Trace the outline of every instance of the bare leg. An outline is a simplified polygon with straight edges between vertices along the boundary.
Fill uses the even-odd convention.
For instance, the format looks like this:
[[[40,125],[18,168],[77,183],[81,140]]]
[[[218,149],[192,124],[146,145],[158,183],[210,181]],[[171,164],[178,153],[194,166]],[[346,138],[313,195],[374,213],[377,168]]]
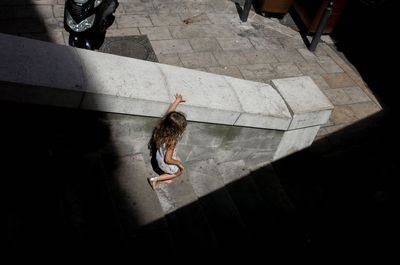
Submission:
[[[158,182],[162,182],[166,181],[171,180],[181,175],[182,171],[179,169],[177,173],[173,174],[169,174],[165,173],[157,177],[149,179],[149,182],[154,190],[157,183]]]
[[[160,181],[169,180],[173,179],[181,175],[181,173],[182,173],[180,169],[178,169],[177,173],[173,174],[168,174],[166,173],[161,175],[157,177],[156,176],[156,181]]]

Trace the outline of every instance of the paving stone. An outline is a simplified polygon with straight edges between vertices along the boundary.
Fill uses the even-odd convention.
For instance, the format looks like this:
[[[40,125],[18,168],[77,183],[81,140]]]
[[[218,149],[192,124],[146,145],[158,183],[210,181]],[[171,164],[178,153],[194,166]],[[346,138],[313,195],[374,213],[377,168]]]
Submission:
[[[176,66],[183,67],[183,65],[177,53],[173,53],[169,54],[159,54],[158,53],[157,58],[160,63],[172,65]]]
[[[343,124],[334,125],[327,127],[324,128],[327,134],[331,134],[335,132],[339,131],[348,126],[352,124],[350,123],[341,123]]]
[[[345,73],[334,73],[332,74],[321,74],[321,75],[325,80],[330,87],[333,88],[337,88],[352,87],[356,86],[355,82]]]
[[[151,14],[150,16],[152,23],[153,21],[154,26],[165,26],[182,25],[183,23],[179,15],[175,14]]]
[[[218,64],[213,55],[211,52],[193,52],[189,53],[180,53],[178,54],[184,66],[189,68],[204,67],[217,66]]]
[[[246,27],[245,29],[241,29],[240,27],[240,31],[236,34],[239,36],[245,38],[251,38],[249,37],[256,38],[263,38],[265,37],[263,33],[255,28],[250,28]]]
[[[237,14],[233,13],[210,13],[206,15],[213,25],[214,24],[224,24],[239,23],[240,21],[240,19]]]
[[[142,32],[140,33],[148,36],[149,40],[161,40],[172,39],[171,35],[168,29],[168,27],[142,27],[138,29]]]
[[[62,45],[66,45],[68,43],[68,39],[66,40],[65,41],[64,36],[62,32],[60,31],[48,31],[47,34],[50,38],[51,42]]]
[[[360,75],[350,66],[332,50],[328,45],[324,44],[322,44],[321,47],[329,56],[330,59],[334,60],[336,64],[338,64],[339,67],[343,69],[343,71],[347,73],[357,84],[358,86],[363,87],[364,85],[364,83]]]
[[[325,71],[327,73],[339,73],[344,72],[342,68],[338,65],[335,62],[335,61],[330,58],[326,58],[322,59],[319,59],[318,62]]]
[[[306,46],[303,40],[285,36],[286,37],[282,37],[278,38],[279,41],[285,49],[290,49],[305,48]]]
[[[253,46],[247,38],[244,38],[239,37],[235,38],[217,38],[218,43],[219,43],[223,50],[237,50],[253,48]]]
[[[189,180],[192,185],[194,191],[199,198],[224,187],[224,183],[218,171],[218,167],[216,163],[211,159],[207,160],[187,162],[185,166],[188,170],[187,172]]]
[[[309,76],[313,75],[317,75],[325,73],[325,72],[317,62],[304,62],[298,61],[300,62],[295,62],[295,63],[300,70],[304,75],[309,75]]]
[[[265,38],[253,37],[249,37],[249,39],[255,48],[255,49],[260,50],[270,50],[277,51],[284,48],[283,47],[282,44],[275,38]]]
[[[242,65],[238,66],[238,67],[245,79],[257,81],[261,79],[265,79],[272,78],[277,75],[276,74],[270,64],[254,64],[250,65]]]
[[[162,208],[165,214],[167,214],[177,210],[183,206],[188,205],[197,201],[197,197],[194,192],[187,175],[184,170],[181,175],[175,179],[173,184],[169,185],[158,185],[156,188],[156,193],[159,200]]]
[[[163,13],[170,14],[175,14],[180,12],[179,6],[180,2],[179,4],[180,1],[153,1],[153,4],[156,9],[156,12],[160,14],[165,14]]]
[[[349,104],[372,101],[371,100],[368,96],[361,88],[357,87],[351,87],[349,88],[345,88],[333,89],[325,90],[324,92],[332,102],[334,104],[342,105],[343,104]]]
[[[136,224],[139,227],[148,224],[164,217],[164,215],[156,196],[149,186],[145,176],[149,173],[143,159],[142,155],[134,155],[136,156],[121,157],[118,161],[118,167],[115,173],[117,183],[114,184],[119,186],[114,189],[122,189],[126,195],[119,195],[125,197],[120,199],[126,203],[125,207],[127,207],[126,211],[134,210],[137,215]]]
[[[245,163],[243,160],[237,160],[239,161],[235,161],[220,163],[218,166],[218,170],[221,175],[224,184],[226,185],[237,180],[242,178],[250,174],[249,170],[246,168]]]
[[[246,49],[247,50],[242,50],[242,52],[248,61],[255,64],[263,64],[268,63],[277,62],[277,60],[273,54],[273,52],[268,51],[264,50]]]
[[[238,30],[232,25],[230,24],[218,24],[220,25],[215,24],[211,24],[209,25],[199,25],[207,34],[206,38],[207,37],[226,38],[233,38],[237,37],[236,31]],[[201,36],[196,36],[199,37]]]
[[[153,40],[155,41],[151,41],[152,46],[156,54],[158,54],[165,53],[165,54],[169,53],[188,52],[192,51],[192,49],[188,41],[186,40]]]
[[[210,52],[214,51],[218,51],[222,50],[220,46],[215,38],[195,38],[193,39],[189,39],[189,41],[194,51],[210,51]]]
[[[203,25],[184,25],[182,26],[169,26],[169,29],[173,38],[176,39],[190,39],[195,38],[210,37],[210,35],[203,27]]]
[[[246,160],[246,167],[250,170],[256,170],[261,168],[272,161],[273,161],[273,158],[275,151],[254,151],[256,152],[252,152]]]
[[[216,150],[218,150],[218,148],[211,147],[195,146],[194,146],[192,150],[188,155],[186,159],[186,161],[198,161],[210,159],[216,159]]]
[[[229,76],[237,78],[244,79],[239,69],[235,66],[225,66],[223,67],[210,67],[206,68],[207,72],[215,73],[216,74]]]
[[[47,18],[43,20],[43,23],[47,31],[63,31],[63,18]]]
[[[121,1],[119,9],[122,6],[126,14],[143,14],[152,13],[156,12],[156,10],[152,3],[153,2],[148,2],[140,1],[139,3],[135,2],[136,3],[126,3],[122,2]]]
[[[350,98],[345,92],[342,88],[338,88],[340,89],[330,89],[322,91],[324,92],[324,93],[334,105],[340,105],[349,104],[351,103],[351,99]]]
[[[382,110],[376,103],[372,102],[364,102],[360,103],[357,103],[349,105],[355,115],[356,115],[358,121],[359,120],[363,119],[369,116],[379,112]]]
[[[358,118],[354,111],[353,110],[349,105],[336,105],[331,114],[330,118],[334,124],[342,124],[347,123],[345,124],[351,123],[357,120]]]
[[[297,66],[293,63],[272,63],[270,64],[279,77],[291,77],[304,75],[302,73]]]
[[[196,162],[187,165],[190,179],[196,193],[200,197],[199,201],[218,241],[219,246],[225,249],[232,249],[233,247],[237,247],[237,241],[245,245],[248,239],[248,232],[244,225],[239,213],[229,194],[225,188],[218,171],[217,170],[218,167],[212,160]]]
[[[244,168],[244,164],[243,161],[237,161],[233,162],[229,162],[218,165],[218,168],[225,181],[231,181],[236,178],[236,180],[224,186],[229,193],[237,208],[241,215],[243,221],[248,229],[253,240],[257,242],[264,242],[270,235],[260,228],[271,222],[271,217],[266,210],[267,205],[261,196],[256,185],[253,180],[248,170]]]
[[[316,50],[313,52],[315,56],[316,56],[320,59],[325,59],[330,58],[329,54],[327,53],[323,43],[322,44],[317,46]]]
[[[190,24],[200,24],[202,25],[207,24],[211,24],[210,20],[209,20],[207,15],[204,13],[200,13],[191,12],[187,13],[183,13],[179,14],[180,20],[181,18],[181,23]]]
[[[322,90],[326,89],[330,89],[330,87],[323,77],[320,75],[310,75],[310,76],[320,89]]]
[[[116,18],[118,25],[119,28],[136,27],[148,27],[153,26],[153,25],[150,19],[149,15],[141,15],[129,14],[131,15],[126,15]]]
[[[106,32],[106,37],[110,37],[127,36],[139,35],[141,34],[138,28],[134,27],[130,28],[125,28],[117,29],[119,28],[108,29]]]
[[[253,27],[254,27],[259,30],[261,30],[262,34],[265,36],[263,37],[269,38],[273,37],[274,38],[287,38],[287,35],[284,34],[274,29],[270,28],[265,28],[265,26],[261,23],[252,23]],[[289,38],[289,40],[293,39],[294,38]]]
[[[305,60],[297,50],[291,50],[282,49],[274,51],[274,54],[278,61],[281,62],[304,62]]]
[[[178,9],[179,13],[186,13],[190,12],[197,13],[212,13],[215,11],[214,10],[211,4],[205,1],[181,1]]]
[[[238,50],[239,51],[221,51],[213,52],[214,55],[219,64],[224,66],[235,65],[241,65],[248,64],[250,63],[242,52]]]
[[[55,18],[62,17],[64,17],[64,5],[54,5],[53,8],[53,13]]]
[[[371,100],[368,96],[364,91],[364,90],[359,87],[348,87],[350,88],[345,88],[343,89],[345,92],[350,98],[352,103],[357,103],[362,102],[371,101]]]
[[[316,57],[314,53],[310,51],[306,48],[300,48],[296,50],[303,56],[303,57],[306,61],[311,62],[317,61],[318,58]]]

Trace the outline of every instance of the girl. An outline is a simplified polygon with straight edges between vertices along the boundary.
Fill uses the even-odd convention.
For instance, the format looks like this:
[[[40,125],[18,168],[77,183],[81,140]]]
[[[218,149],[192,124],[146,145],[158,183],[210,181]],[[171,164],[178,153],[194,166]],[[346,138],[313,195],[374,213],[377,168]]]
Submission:
[[[156,149],[157,149],[156,154],[157,163],[159,167],[164,173],[157,177],[147,179],[154,191],[156,184],[161,183],[171,184],[173,178],[179,177],[184,169],[183,164],[176,157],[176,146],[186,127],[187,123],[184,113],[175,111],[179,103],[184,102],[185,101],[180,94],[175,94],[176,100],[172,103],[167,112],[160,120],[154,131],[152,141]]]

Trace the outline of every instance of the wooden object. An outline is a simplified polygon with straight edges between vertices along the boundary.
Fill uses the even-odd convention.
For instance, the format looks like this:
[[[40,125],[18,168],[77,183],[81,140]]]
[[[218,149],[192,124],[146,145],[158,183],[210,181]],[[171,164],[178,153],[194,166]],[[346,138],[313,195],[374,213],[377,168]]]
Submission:
[[[299,16],[307,29],[308,29],[308,33],[315,33],[320,20],[325,9],[329,2],[333,2],[333,9],[325,28],[323,31],[324,34],[328,34],[332,32],[336,23],[339,19],[348,1],[346,0],[296,0],[293,2],[293,6],[296,12]]]
[[[259,0],[259,4],[260,8],[261,11],[271,13],[275,13],[284,14],[288,12],[293,2],[293,0]]]

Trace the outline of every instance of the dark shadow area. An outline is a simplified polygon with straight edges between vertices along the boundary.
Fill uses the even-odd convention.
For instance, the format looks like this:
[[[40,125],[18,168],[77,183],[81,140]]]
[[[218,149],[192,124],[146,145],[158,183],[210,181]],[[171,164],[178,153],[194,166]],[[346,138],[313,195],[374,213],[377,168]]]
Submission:
[[[109,192],[109,184],[112,174],[106,169],[111,168],[116,155],[110,137],[109,127],[102,114],[95,112],[17,103],[0,102],[2,126],[0,137],[1,145],[2,177],[6,193],[8,225],[8,253],[44,256],[60,255],[118,250],[123,250],[124,234],[121,229],[114,204]]]
[[[400,147],[396,137],[395,126],[385,112],[380,112],[316,142],[309,148],[272,163],[199,199],[192,203],[166,215],[168,229],[174,242],[177,256],[187,258],[198,253],[206,253],[204,257],[213,257],[232,260],[243,258],[250,260],[262,258],[270,260],[274,258],[316,261],[341,259],[345,258],[363,260],[378,258],[382,261],[393,257],[397,238],[399,218],[397,214],[398,188],[396,179],[399,174],[399,162],[390,150],[396,150]]]
[[[118,155],[110,136],[110,129],[104,114],[74,109],[11,102],[0,100],[1,119],[2,123],[0,133],[1,148],[0,155],[2,163],[1,174],[6,203],[7,227],[7,235],[6,252],[13,262],[23,259],[62,257],[71,258],[81,254],[89,256],[95,252],[98,256],[125,250],[125,234],[121,227],[113,200],[109,191],[109,183],[113,181],[113,173],[106,170],[112,169]],[[53,19],[53,6],[57,1],[50,2],[34,6],[30,0],[1,0],[0,5],[0,32],[49,42],[53,41],[47,28],[59,28],[60,19]],[[9,94],[14,101],[17,97],[28,102],[40,100],[50,105],[63,103],[59,93],[43,96],[43,91],[49,91],[49,88],[33,87],[0,82],[2,97],[6,99]],[[70,62],[77,62],[64,67],[80,67],[80,61],[72,53]],[[47,58],[51,66],[51,58]],[[10,64],[15,63],[9,59]]]
[[[399,192],[396,179],[399,174],[399,162],[393,150],[398,150],[399,146],[395,125],[387,113],[381,112],[315,142],[310,148],[273,163],[274,168],[299,213],[299,225],[305,229],[309,236],[310,249],[315,253],[328,253],[338,256],[348,255],[354,257],[358,255],[363,258],[381,256],[383,260],[394,254],[394,248],[393,244],[398,236],[397,232],[399,219],[396,213]]]
[[[42,106],[1,102],[2,128],[0,135],[1,143],[2,176],[5,181],[7,204],[9,253],[35,253],[41,256],[43,248],[52,255],[73,255],[79,254],[114,255],[118,258],[125,257],[132,261],[151,254],[158,244],[168,256],[186,258],[203,252],[200,259],[214,257],[225,259],[244,257],[250,260],[262,257],[266,259],[298,253],[311,259],[315,258],[320,254],[329,254],[340,258],[346,254],[367,256],[384,253],[390,254],[397,238],[396,230],[399,219],[396,214],[398,194],[395,178],[399,173],[399,163],[390,151],[399,148],[394,125],[385,113],[381,112],[316,142],[309,148],[253,172],[249,175],[201,198],[197,201],[169,214],[163,219],[142,227],[137,224],[138,213],[132,211],[115,179],[118,170],[119,158],[110,139],[110,130],[107,115],[94,112]],[[163,259],[164,254],[151,259]]]
[[[362,0],[350,1],[346,7],[331,36],[334,39],[337,50],[343,54],[357,70],[369,87],[377,97],[384,109],[397,112],[398,89],[396,89],[396,83],[397,69],[395,64],[391,59],[398,53],[396,43],[394,40],[397,30],[396,22],[399,5],[398,1],[392,0],[368,1]]]
[[[40,7],[45,17],[39,14],[35,6],[31,4],[30,0],[2,0],[0,3],[0,32],[3,33],[35,39],[45,41],[52,42],[51,38],[48,33],[46,27],[44,20],[47,18],[51,18],[52,14],[52,10],[50,5],[46,5],[45,7]],[[56,23],[56,21],[49,21],[48,27],[53,23]]]

